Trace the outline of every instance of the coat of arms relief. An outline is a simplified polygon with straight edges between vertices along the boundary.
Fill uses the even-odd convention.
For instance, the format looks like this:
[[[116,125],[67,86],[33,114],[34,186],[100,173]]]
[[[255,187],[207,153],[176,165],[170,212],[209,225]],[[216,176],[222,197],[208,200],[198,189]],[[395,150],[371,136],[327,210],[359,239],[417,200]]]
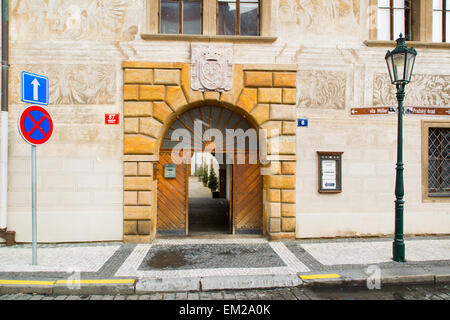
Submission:
[[[233,76],[233,71],[232,60],[233,52],[231,44],[222,44],[218,45],[204,44],[191,44],[191,84],[192,90],[199,91],[210,91],[223,92],[232,90]]]

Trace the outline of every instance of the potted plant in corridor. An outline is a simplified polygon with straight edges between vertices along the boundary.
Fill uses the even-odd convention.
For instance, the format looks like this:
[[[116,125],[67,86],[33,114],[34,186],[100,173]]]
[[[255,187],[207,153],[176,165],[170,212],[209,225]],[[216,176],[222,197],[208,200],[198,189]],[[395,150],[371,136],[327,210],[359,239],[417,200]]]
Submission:
[[[209,176],[208,188],[211,189],[213,197],[214,198],[219,198],[219,194],[221,194],[217,191],[216,191],[218,187],[218,181],[217,176],[212,166],[211,167],[211,168]]]
[[[197,181],[201,182],[202,181],[203,171],[203,166],[200,166],[200,168],[199,166],[195,172],[195,176],[198,177],[199,180]]]
[[[208,183],[209,179],[208,170],[206,164],[204,168],[203,166],[202,172],[202,176],[201,177],[204,187],[206,187]]]

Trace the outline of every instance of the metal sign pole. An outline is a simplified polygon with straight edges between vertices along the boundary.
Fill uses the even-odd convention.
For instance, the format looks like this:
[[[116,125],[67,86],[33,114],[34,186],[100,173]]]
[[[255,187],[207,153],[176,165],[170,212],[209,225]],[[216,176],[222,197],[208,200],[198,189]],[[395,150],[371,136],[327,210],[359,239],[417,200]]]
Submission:
[[[37,266],[37,225],[36,204],[36,197],[37,193],[36,182],[36,146],[32,144],[31,149],[31,171],[32,179],[32,264]]]

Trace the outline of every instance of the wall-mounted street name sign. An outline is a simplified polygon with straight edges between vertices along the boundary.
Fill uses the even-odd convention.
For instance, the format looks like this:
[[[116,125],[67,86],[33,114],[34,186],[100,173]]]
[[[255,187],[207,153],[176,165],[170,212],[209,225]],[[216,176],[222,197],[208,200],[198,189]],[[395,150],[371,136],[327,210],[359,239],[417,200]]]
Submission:
[[[425,115],[450,115],[450,108],[448,107],[408,107],[404,110],[406,114]]]
[[[378,115],[382,114],[383,115],[388,114],[392,114],[396,112],[396,108],[387,106],[385,107],[373,107],[357,108],[353,108],[349,111],[352,116],[355,115]]]
[[[414,107],[410,106],[404,108],[405,114],[422,115],[432,115],[441,116],[450,115],[450,107],[422,107],[418,106]],[[384,115],[397,113],[397,107],[387,106],[383,106],[381,107],[368,107],[354,108],[350,109],[350,116],[367,115]]]

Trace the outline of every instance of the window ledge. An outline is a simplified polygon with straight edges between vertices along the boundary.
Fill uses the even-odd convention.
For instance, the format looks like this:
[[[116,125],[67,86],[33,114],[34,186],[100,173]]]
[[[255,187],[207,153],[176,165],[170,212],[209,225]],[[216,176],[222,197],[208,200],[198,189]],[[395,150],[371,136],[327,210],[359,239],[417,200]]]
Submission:
[[[417,41],[406,41],[407,45],[410,46],[417,48],[442,49],[450,49],[450,43],[429,42]],[[364,44],[369,47],[395,47],[397,43],[395,41],[373,40],[367,40],[363,42],[365,43]]]
[[[141,34],[141,38],[145,40],[168,41],[191,41],[214,42],[222,42],[245,43],[272,43],[276,41],[278,37],[258,36],[238,36],[204,35],[173,34]]]
[[[431,193],[427,195],[429,196],[427,197],[434,198],[439,198],[450,197],[450,193]]]

